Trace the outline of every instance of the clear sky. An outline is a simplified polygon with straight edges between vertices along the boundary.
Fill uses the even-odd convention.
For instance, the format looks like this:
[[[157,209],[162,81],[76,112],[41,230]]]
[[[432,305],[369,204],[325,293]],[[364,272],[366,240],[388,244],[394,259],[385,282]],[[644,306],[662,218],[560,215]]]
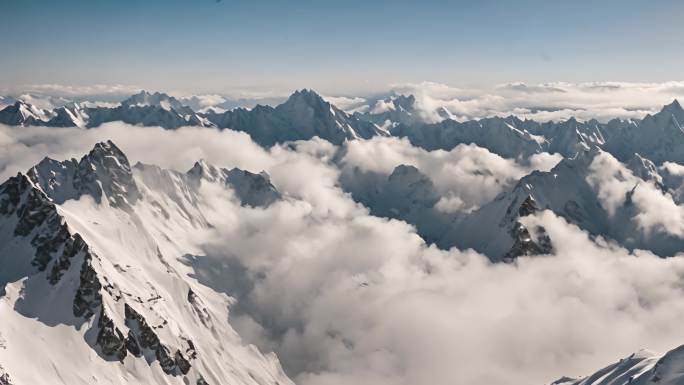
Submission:
[[[596,0],[592,1],[512,0],[420,0],[339,0],[137,0],[0,0],[0,86],[54,83],[71,85],[104,84],[135,85],[150,89],[224,92],[239,88],[289,89],[311,87],[323,92],[350,93],[386,88],[391,84],[428,80],[461,86],[483,86],[512,81],[538,82],[553,81],[664,81],[684,78],[684,0]]]

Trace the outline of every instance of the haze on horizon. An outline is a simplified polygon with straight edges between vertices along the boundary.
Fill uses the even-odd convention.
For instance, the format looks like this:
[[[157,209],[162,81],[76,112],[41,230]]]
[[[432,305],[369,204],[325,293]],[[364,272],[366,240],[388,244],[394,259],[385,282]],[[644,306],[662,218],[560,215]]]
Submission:
[[[460,0],[345,2],[303,0],[143,1],[92,2],[88,1],[3,0],[0,16],[0,69],[0,84],[7,89],[34,84],[88,85],[93,84],[126,84],[153,90],[172,90],[221,93],[236,89],[287,91],[308,86],[326,94],[353,94],[387,89],[392,84],[430,81],[466,87],[486,87],[505,82],[598,81],[657,82],[680,79],[684,52],[675,48],[684,34],[684,26],[680,21],[684,3],[672,0],[645,2],[627,0],[556,2],[529,0],[516,2]]]

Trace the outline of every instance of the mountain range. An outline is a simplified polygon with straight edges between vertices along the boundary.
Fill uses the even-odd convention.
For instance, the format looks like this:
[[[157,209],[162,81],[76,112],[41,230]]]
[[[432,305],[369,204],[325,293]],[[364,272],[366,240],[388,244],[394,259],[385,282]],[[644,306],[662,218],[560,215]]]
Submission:
[[[25,173],[20,173],[0,185],[0,283],[1,291],[0,358],[3,384],[52,384],[57,375],[64,384],[99,383],[136,384],[142,383],[227,384],[290,384],[274,355],[261,355],[254,347],[245,345],[226,321],[230,300],[189,278],[193,271],[192,260],[185,257],[193,248],[181,233],[206,230],[211,225],[206,217],[209,209],[201,202],[199,190],[206,183],[235,193],[237,200],[243,205],[266,206],[281,198],[267,175],[237,169],[225,170],[199,160],[186,174],[140,163],[130,166],[127,157],[111,142],[102,142],[81,158],[61,161],[46,158]],[[39,340],[43,354],[31,354]],[[93,203],[77,207],[76,201]]]
[[[264,354],[253,346],[245,344],[227,320],[235,299],[201,284],[196,267],[202,236],[214,228],[212,206],[203,193],[209,188],[230,204],[261,210],[287,198],[263,171],[218,167],[200,159],[186,173],[140,163],[131,165],[126,154],[111,141],[104,141],[79,159],[58,160],[46,158],[0,185],[0,349],[0,385],[50,383],[57,375],[64,384],[108,383],[117,384],[292,384],[274,353]],[[440,111],[444,121],[426,124],[417,114],[414,96],[388,98],[386,109],[348,114],[310,90],[300,90],[276,107],[262,106],[224,111],[197,112],[169,94],[141,92],[112,107],[91,107],[72,102],[48,111],[20,100],[0,111],[0,123],[11,126],[73,127],[85,130],[116,121],[142,126],[158,126],[171,130],[187,126],[244,132],[263,148],[318,137],[336,145],[329,162],[340,168],[339,186],[374,216],[400,220],[413,225],[423,241],[442,249],[472,249],[487,256],[492,263],[515,263],[518,257],[551,254],[557,242],[543,226],[526,226],[524,218],[544,210],[551,211],[602,242],[612,242],[629,250],[648,250],[664,258],[684,251],[684,182],[667,164],[684,163],[684,110],[677,100],[640,120],[536,122],[511,116],[459,122],[447,111]],[[560,155],[562,160],[548,171],[533,171],[505,187],[494,199],[468,211],[444,211],[439,203],[444,197],[426,171],[409,164],[398,164],[388,173],[344,169],[343,162],[350,142],[397,136],[426,151],[449,151],[460,145],[475,145],[524,165],[534,155],[546,152]],[[562,378],[553,384],[579,385],[682,384],[684,358],[680,347],[662,356],[640,352],[583,379]],[[647,204],[654,201],[671,211],[676,220],[667,222]]]
[[[676,100],[654,115],[648,115],[640,120],[628,120],[614,119],[606,123],[593,120],[584,122],[573,119],[557,122],[538,122],[531,120],[522,120],[514,116],[489,118],[459,122],[446,110],[439,113],[445,119],[438,123],[424,123],[419,116],[414,96],[398,96],[385,101],[391,108],[375,111],[347,113],[328,102],[314,91],[304,89],[294,93],[283,103],[275,107],[259,105],[251,109],[239,108],[223,112],[214,111],[196,112],[173,96],[143,91],[130,97],[114,107],[89,107],[73,102],[50,111],[42,109],[20,100],[0,111],[0,123],[8,125],[32,125],[92,128],[108,122],[119,121],[133,125],[152,126],[174,129],[184,126],[214,127],[220,129],[231,129],[248,133],[256,143],[266,146],[297,140],[305,140],[318,137],[339,145],[346,140],[367,139],[376,136],[406,137],[412,144],[430,150],[442,149],[449,150],[460,144],[474,144],[507,158],[525,157],[540,152],[558,153],[566,157],[574,156],[579,150],[598,146],[622,161],[627,161],[636,153],[658,164],[668,161],[684,163],[684,109]]]

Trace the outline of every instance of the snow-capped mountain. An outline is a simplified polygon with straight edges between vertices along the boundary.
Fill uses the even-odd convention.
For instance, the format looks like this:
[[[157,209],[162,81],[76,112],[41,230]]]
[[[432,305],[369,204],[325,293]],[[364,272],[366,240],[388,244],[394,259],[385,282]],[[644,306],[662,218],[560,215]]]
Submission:
[[[612,136],[605,144],[605,149],[621,160],[627,160],[636,152],[658,164],[668,161],[684,163],[684,110],[676,99],[671,104],[664,106],[661,111],[653,115],[648,115],[637,124],[627,125],[617,134]]]
[[[42,110],[31,104],[21,101],[0,111],[0,123],[11,125],[34,125],[56,127],[71,127],[92,128],[108,122],[119,121],[134,125],[153,126],[159,126],[170,129],[174,129],[183,126],[212,126],[212,124],[188,107],[181,105],[178,100],[165,94],[157,93],[151,94],[143,91],[123,101],[118,107],[86,107],[79,103],[67,103],[51,111]]]
[[[83,128],[87,126],[89,119],[89,117],[85,107],[84,109],[79,103],[71,103],[71,104],[56,108],[53,112],[53,116],[44,124],[51,127],[76,127]]]
[[[547,145],[546,140],[543,136],[530,134],[529,132],[518,129],[504,118],[489,118],[476,121],[459,122],[452,120],[447,120],[433,124],[399,125],[389,130],[393,136],[406,137],[414,145],[430,150],[442,149],[447,150],[454,148],[459,144],[475,144],[507,158],[526,157],[533,154],[542,152]]]
[[[119,121],[133,125],[152,126],[158,126],[170,129],[175,129],[184,126],[198,126],[211,127],[212,124],[197,114],[193,113],[188,113],[185,109],[178,111],[172,108],[168,110],[165,106],[151,105],[122,105],[114,108],[90,108],[86,111],[89,117],[88,123],[88,127],[95,127],[108,122]]]
[[[558,153],[567,158],[592,147],[600,147],[625,163],[637,153],[659,165],[666,161],[684,162],[684,110],[676,100],[654,115],[648,115],[642,120],[625,120],[615,119],[603,124],[595,120],[582,122],[575,119],[543,123],[511,116],[503,118],[497,117],[461,122],[455,121],[448,111],[437,111],[446,119],[438,123],[425,124],[415,108],[416,97],[401,95],[378,101],[374,109],[365,113],[348,114],[325,100],[312,90],[302,90],[294,93],[283,103],[275,107],[258,105],[252,109],[239,108],[220,113],[212,110],[202,113],[196,112],[174,97],[159,92],[153,93],[143,91],[128,98],[115,107],[89,107],[76,103],[65,103],[53,110],[44,110],[23,101],[18,101],[0,111],[0,123],[8,125],[33,125],[92,128],[108,122],[119,121],[133,125],[156,126],[173,129],[185,126],[215,127],[246,132],[258,143],[264,146],[295,140],[306,140],[317,136],[338,145],[347,140],[362,139],[389,135],[408,138],[413,145],[429,150],[450,150],[460,144],[474,144],[507,158],[525,158],[541,152]]]
[[[12,105],[0,111],[0,123],[8,125],[42,125],[45,119],[47,119],[51,114],[47,111],[43,110],[19,100]]]
[[[20,173],[0,185],[0,272],[0,380],[10,384],[291,384],[274,355],[263,355],[254,347],[245,345],[226,320],[232,299],[217,293],[191,278],[193,270],[185,256],[199,251],[192,235],[211,228],[201,190],[210,185],[235,194],[242,203],[255,206],[271,203],[280,197],[266,175],[249,173],[238,169],[223,170],[199,161],[188,174],[140,164],[131,167],[125,155],[111,142],[97,144],[92,151],[79,160],[58,161],[47,158],[24,174]]]
[[[502,192],[492,201],[472,212],[447,213],[440,210],[437,203],[441,198],[428,177],[412,166],[399,166],[388,176],[356,169],[343,173],[340,178],[341,184],[356,201],[367,206],[374,215],[403,220],[414,225],[422,238],[445,249],[456,246],[460,249],[472,248],[496,261],[510,261],[521,255],[544,254],[552,251],[552,240],[547,237],[543,228],[528,229],[519,221],[523,217],[547,209],[594,235],[610,239],[629,249],[637,248],[650,250],[662,256],[672,255],[684,249],[684,241],[676,223],[670,228],[664,225],[646,229],[641,217],[650,215],[649,208],[642,207],[645,197],[656,196],[677,211],[678,202],[662,181],[659,171],[652,162],[636,154],[628,164],[622,165],[609,154],[596,147],[579,152],[574,158],[565,158],[549,172],[535,171],[519,180],[512,189]],[[606,199],[606,194],[615,190],[621,191],[614,201]],[[611,184],[611,177],[620,180],[619,188]]]
[[[369,105],[365,106],[364,110],[355,112],[354,115],[360,119],[369,121],[377,124],[383,127],[389,128],[400,124],[411,125],[433,121],[432,115],[437,116],[442,120],[450,119],[456,120],[455,116],[445,107],[438,107],[432,111],[425,111],[417,105],[416,97],[413,95],[393,94],[387,97],[373,101]],[[430,115],[429,119],[426,115]]]
[[[551,385],[673,385],[684,384],[684,346],[681,346],[661,355],[645,350],[634,353],[586,377],[579,379],[564,377],[550,384]]]
[[[376,101],[374,105],[367,111],[363,113],[358,112],[353,115],[359,118],[372,122],[382,126],[386,126],[388,122],[392,126],[400,124],[405,124],[410,125],[420,121],[420,117],[417,113],[415,106],[416,101],[414,95],[397,95]]]
[[[16,98],[9,96],[4,96],[0,95],[0,109],[3,109],[9,106],[14,104],[17,100]]]
[[[502,193],[492,202],[469,214],[455,219],[438,243],[444,247],[472,248],[488,255],[496,261],[506,257],[516,241],[516,230],[518,218],[537,210],[549,209],[592,234],[603,236],[616,241],[625,247],[647,249],[661,255],[672,255],[684,249],[684,239],[665,228],[657,228],[651,231],[645,231],[636,216],[634,196],[641,194],[657,194],[665,201],[670,201],[675,206],[671,195],[663,191],[657,179],[644,179],[642,170],[635,168],[637,175],[633,175],[629,169],[621,165],[609,154],[594,148],[579,153],[576,157],[563,160],[549,172],[536,171],[522,178],[512,191]],[[610,180],[605,180],[602,171],[624,183],[622,196],[616,196],[615,202],[607,202],[605,196]],[[532,203],[533,210],[525,209],[526,203]]]
[[[375,124],[360,120],[348,114],[326,101],[319,95],[313,91],[304,89],[296,92],[290,96],[286,102],[275,107],[259,105],[250,110],[240,108],[220,114],[214,113],[208,113],[204,116],[218,127],[231,129],[248,133],[254,141],[262,145],[267,146],[288,141],[309,139],[317,136],[338,145],[347,140],[363,138],[367,139],[374,136],[388,134]]]
[[[194,111],[188,107],[183,105],[181,102],[174,97],[166,94],[157,92],[151,93],[144,90],[139,93],[131,96],[121,102],[121,105],[127,107],[142,107],[149,106],[160,107],[166,110],[174,110],[181,113],[190,114],[194,113]]]

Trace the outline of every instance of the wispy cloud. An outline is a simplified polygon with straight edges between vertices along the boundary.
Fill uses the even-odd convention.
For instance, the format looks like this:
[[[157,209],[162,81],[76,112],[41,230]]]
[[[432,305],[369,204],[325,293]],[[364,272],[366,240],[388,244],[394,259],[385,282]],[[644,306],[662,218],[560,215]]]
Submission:
[[[518,82],[502,84],[490,89],[463,89],[430,82],[394,85],[393,89],[397,94],[415,94],[417,105],[426,121],[438,121],[442,119],[435,111],[438,107],[444,107],[462,120],[496,116],[514,115],[524,118],[539,120],[561,120],[573,117],[583,120],[595,119],[606,121],[615,118],[641,118],[648,113],[653,113],[676,98],[684,98],[684,80],[659,83],[602,82],[572,83],[561,82],[538,84],[529,84]]]

